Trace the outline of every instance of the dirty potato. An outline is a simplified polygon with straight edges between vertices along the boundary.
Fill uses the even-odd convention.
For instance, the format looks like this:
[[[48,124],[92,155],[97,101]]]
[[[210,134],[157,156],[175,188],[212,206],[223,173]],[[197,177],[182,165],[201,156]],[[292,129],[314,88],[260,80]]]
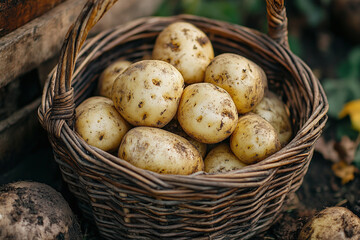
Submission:
[[[180,136],[186,139],[199,151],[200,155],[204,158],[206,154],[207,149],[207,145],[204,143],[202,143],[192,138],[188,135],[186,133],[181,127],[178,121],[176,120],[172,120],[171,122],[166,125],[163,129],[170,132]]]
[[[97,93],[101,96],[103,96],[111,99],[111,93],[113,84],[117,76],[124,71],[127,67],[131,65],[131,61],[122,60],[118,60],[107,67],[102,73],[99,78],[97,89]]]
[[[116,108],[123,117],[131,124],[137,126],[148,126],[161,128],[171,121],[176,113],[184,85],[184,81],[179,71],[173,66],[163,61],[157,60],[144,60],[133,64],[126,69],[123,73],[118,76],[114,83],[112,93],[112,99]]]
[[[346,240],[356,240],[360,239],[360,219],[352,212],[346,208],[342,207],[330,207],[321,211],[316,215],[304,226],[299,235],[299,240],[308,240],[306,239],[319,240],[337,239]]]
[[[258,65],[246,58],[236,54],[229,53],[225,53],[215,57],[208,66],[205,73],[205,82],[212,83],[226,90],[232,97],[236,105],[238,112],[242,114],[249,112],[261,101],[264,95],[264,90],[267,82],[266,75],[262,69]]]
[[[212,173],[221,173],[239,169],[245,167],[246,165],[237,158],[233,153],[230,148],[228,144],[224,143],[221,143],[210,151],[207,155],[204,161],[205,171],[205,172]]]
[[[231,136],[230,141],[230,146],[232,151],[239,159],[241,161],[246,164],[252,164],[260,161],[264,159],[279,150],[281,146],[278,137],[276,130],[271,126],[271,124],[261,117],[251,112],[244,115],[240,116],[235,130]]]
[[[171,24],[162,31],[158,36],[155,43],[152,55],[154,59],[162,60],[168,62],[174,66],[180,71],[184,78],[185,83],[187,84],[203,82],[205,70],[207,66],[214,57],[214,53],[212,45],[206,34],[192,24],[184,22],[177,22],[172,24]]]
[[[120,144],[122,138],[130,128],[130,126],[121,116],[114,107],[112,100],[105,97],[98,96],[89,98],[80,104],[76,109],[76,114],[75,129],[79,134],[88,144],[109,152],[117,150]]]
[[[230,95],[225,90],[210,83],[196,83],[186,87],[181,98],[178,110],[177,118],[181,126],[186,133],[193,138],[203,143],[211,144],[220,142],[230,136],[236,126],[238,118],[236,107]]]
[[[83,239],[81,232],[80,226],[75,216],[67,203],[60,193],[55,190],[48,185],[36,182],[29,182],[21,181],[0,186],[0,239],[11,239],[15,240],[36,239],[68,239],[79,240]]]
[[[159,128],[145,127],[137,127],[130,130],[124,137],[120,146],[118,154],[119,157],[140,168],[163,174],[169,174],[188,175],[199,171],[203,171],[204,167],[203,161],[201,155],[189,141],[179,136]]]
[[[260,103],[253,109],[253,112],[264,118],[266,120],[274,127],[278,134],[279,139],[282,146],[286,145],[289,141],[292,135],[292,127],[288,113],[287,108],[283,102],[271,91],[267,91],[264,97]]]

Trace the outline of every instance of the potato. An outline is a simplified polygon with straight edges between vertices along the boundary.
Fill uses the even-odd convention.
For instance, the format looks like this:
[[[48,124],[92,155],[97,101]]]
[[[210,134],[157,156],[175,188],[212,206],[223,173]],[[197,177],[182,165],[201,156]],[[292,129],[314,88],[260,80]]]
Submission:
[[[342,207],[330,207],[323,210],[316,215],[304,226],[299,235],[299,240],[308,240],[306,239],[319,240],[337,239],[346,240],[356,240],[360,239],[360,219],[356,215],[346,208]]]
[[[107,67],[102,73],[99,78],[97,89],[98,94],[101,96],[108,97],[106,98],[111,98],[111,93],[113,84],[117,76],[124,71],[127,67],[131,65],[131,61],[122,60],[118,60]]]
[[[246,164],[242,163],[233,153],[230,148],[228,144],[224,143],[221,143],[211,150],[207,155],[204,161],[205,171],[205,172],[212,173],[221,173],[239,169],[246,166]]]
[[[291,124],[285,104],[271,91],[267,91],[264,97],[260,103],[254,108],[252,112],[253,112],[264,118],[266,120],[274,127],[278,134],[279,139],[282,146],[286,145],[289,141],[292,135],[292,128]]]
[[[184,78],[185,83],[189,84],[194,83],[203,82],[205,70],[207,66],[214,57],[214,53],[212,45],[206,34],[192,24],[184,22],[178,22],[171,24],[160,33],[157,38],[154,46],[152,55],[154,59],[162,60],[168,62],[176,67],[180,71]]]
[[[264,95],[264,90],[267,82],[266,75],[262,69],[258,65],[246,58],[236,54],[229,53],[225,53],[215,57],[206,69],[204,82],[212,83],[226,90],[231,95],[239,113],[243,114],[252,110],[262,99]]]
[[[170,132],[180,136],[188,140],[199,152],[203,159],[205,157],[207,149],[207,145],[204,143],[202,143],[192,138],[188,135],[186,133],[181,127],[177,120],[172,120],[171,122],[166,125],[163,129]]]
[[[280,149],[281,146],[278,138],[276,130],[271,126],[272,125],[260,116],[250,112],[244,115],[240,116],[235,130],[230,138],[230,146],[232,151],[239,159],[241,161],[246,164],[252,164],[260,161],[266,158]]]
[[[120,146],[118,154],[119,157],[140,168],[163,174],[169,174],[188,175],[199,171],[203,171],[204,167],[203,161],[201,155],[189,141],[179,136],[161,129],[149,127],[137,127],[130,130],[124,137]]]
[[[47,185],[35,182],[17,182],[0,186],[0,239],[12,239],[16,240],[35,239],[68,239],[79,240],[83,239],[81,232],[80,226],[75,216],[72,212],[68,204],[59,192]]]
[[[172,120],[177,110],[184,85],[184,81],[179,71],[174,67],[168,63],[158,60],[142,60],[131,65],[121,74],[117,78],[114,83],[112,93],[112,99],[116,108],[123,117],[131,124],[137,126],[141,126],[162,127]]]
[[[236,126],[238,118],[236,107],[231,97],[225,90],[210,83],[198,83],[187,86],[184,91],[180,101],[177,118],[182,128],[188,135],[200,142],[210,144],[219,142],[229,137],[234,130]]]
[[[76,114],[75,129],[79,134],[88,144],[109,152],[117,150],[120,144],[122,138],[130,128],[130,126],[121,116],[116,110],[112,101],[112,100],[105,97],[98,96],[96,97],[92,97],[87,99],[76,108]]]

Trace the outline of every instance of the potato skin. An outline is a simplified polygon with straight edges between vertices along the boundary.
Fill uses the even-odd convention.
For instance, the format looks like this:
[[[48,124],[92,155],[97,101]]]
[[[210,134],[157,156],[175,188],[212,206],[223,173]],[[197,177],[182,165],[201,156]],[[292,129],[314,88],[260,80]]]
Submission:
[[[252,112],[262,117],[270,123],[274,127],[278,134],[279,139],[282,146],[286,145],[289,141],[292,136],[292,126],[286,108],[285,104],[271,91],[267,91],[264,97],[260,103],[254,108]]]
[[[253,164],[262,160],[279,150],[281,146],[276,132],[274,128],[266,120],[259,116],[251,112],[244,115],[240,116],[235,130],[230,138],[230,146],[232,151],[239,159],[241,161],[246,164]]]
[[[42,183],[21,181],[0,186],[0,239],[15,239],[13,240],[38,239],[46,240],[55,239],[68,239],[79,240],[83,239],[81,232],[80,226],[76,218],[68,204],[58,191],[47,185]]]
[[[163,61],[155,60],[142,60],[131,65],[121,74],[118,77],[113,84],[112,99],[116,108],[123,117],[132,125],[137,126],[163,127],[173,118],[176,113],[184,85],[184,81],[179,71],[172,65]]]
[[[360,219],[356,215],[346,208],[342,207],[330,207],[321,211],[316,215],[304,226],[299,235],[298,240],[305,240],[309,239],[316,240],[339,239],[346,240],[355,240],[360,239]]]
[[[102,73],[99,78],[97,89],[98,95],[103,96],[111,99],[111,93],[113,84],[118,75],[122,73],[127,67],[131,65],[131,61],[122,60],[118,60],[107,67]]]
[[[237,170],[246,166],[246,164],[242,163],[233,153],[230,148],[228,144],[224,143],[221,143],[211,150],[207,155],[204,161],[205,171],[205,172],[212,173],[222,173],[234,170]]]
[[[201,142],[209,144],[217,143],[229,137],[234,130],[236,126],[238,118],[236,107],[231,97],[225,90],[210,83],[196,83],[186,87],[181,98],[178,110],[177,118],[181,126],[186,133],[193,138]]]
[[[79,134],[88,144],[109,152],[117,150],[120,144],[122,138],[130,128],[130,126],[121,116],[116,110],[112,101],[112,100],[105,97],[98,96],[94,97],[90,97],[80,104],[76,109],[75,129]]]
[[[199,171],[203,171],[204,167],[203,161],[201,155],[189,141],[179,136],[161,129],[149,127],[135,127],[126,134],[123,139],[119,149],[118,156],[137,167],[162,174],[167,174],[188,175]]]
[[[246,113],[252,110],[263,98],[267,80],[264,72],[257,64],[246,58],[236,54],[228,53],[218,55],[214,58],[206,69],[204,81],[207,82],[212,83],[226,90],[232,97],[236,105],[238,112],[242,114]]]
[[[171,122],[166,125],[163,129],[169,132],[173,133],[182,137],[189,141],[199,152],[203,159],[205,157],[207,149],[207,145],[204,143],[202,143],[192,138],[188,135],[186,133],[181,127],[181,126],[177,120],[172,120]]]
[[[192,24],[184,22],[176,22],[166,27],[158,36],[155,43],[152,55],[153,59],[162,60],[168,62],[174,66],[180,71],[184,78],[185,83],[189,84],[194,83],[203,82],[205,70],[207,66],[214,57],[214,53],[212,45],[206,34]]]

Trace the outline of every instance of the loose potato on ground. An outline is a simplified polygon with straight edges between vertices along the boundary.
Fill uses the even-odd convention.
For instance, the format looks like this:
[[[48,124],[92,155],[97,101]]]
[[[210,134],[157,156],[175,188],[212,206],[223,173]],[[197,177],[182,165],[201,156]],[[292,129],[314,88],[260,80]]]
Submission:
[[[356,215],[346,208],[342,207],[331,207],[326,209],[325,209],[320,212],[304,226],[299,235],[299,240],[305,240],[309,239],[316,240],[356,240],[360,239],[360,219]]]
[[[205,157],[207,149],[207,145],[204,143],[202,143],[192,138],[188,135],[186,133],[181,127],[177,120],[172,120],[171,122],[166,125],[163,129],[170,132],[180,136],[188,140],[199,152],[203,159]]]
[[[289,116],[288,115],[285,104],[273,93],[269,91],[267,91],[262,101],[257,105],[253,111],[255,113],[262,117],[266,120],[274,127],[278,134],[279,139],[282,146],[286,145],[289,141],[292,135],[292,128]]]
[[[258,65],[246,58],[236,54],[229,53],[225,53],[215,57],[208,66],[205,73],[205,82],[212,83],[226,90],[230,94],[234,101],[237,108],[238,112],[243,114],[252,110],[262,99],[264,95],[265,83],[267,82],[266,75],[262,69]]]
[[[130,128],[130,126],[121,116],[116,110],[111,99],[98,96],[89,98],[80,104],[76,109],[76,114],[75,129],[79,134],[88,144],[109,152],[117,150],[120,144],[122,138]]]
[[[168,62],[174,66],[180,71],[184,78],[185,83],[189,84],[194,83],[203,82],[205,70],[207,66],[214,57],[214,53],[212,45],[206,34],[192,24],[184,22],[178,22],[171,24],[162,31],[158,36],[155,43],[153,51],[153,59],[162,60]]]
[[[187,175],[204,170],[204,166],[202,158],[200,154],[190,142],[179,136],[161,129],[149,127],[137,127],[130,130],[124,137],[120,146],[118,154],[119,157],[140,168],[163,174],[170,174]]]
[[[123,117],[131,124],[137,126],[163,127],[170,122],[176,113],[184,85],[184,81],[179,71],[173,66],[163,61],[155,60],[144,60],[133,64],[126,69],[123,73],[118,76],[114,83],[112,93],[112,99],[116,108]]]
[[[67,239],[80,240],[82,237],[80,226],[66,201],[59,193],[49,186],[41,183],[33,182],[17,182],[0,186],[0,239],[14,239],[18,240],[33,239]]]
[[[193,138],[203,143],[211,144],[213,143],[217,143],[229,137],[234,130],[236,126],[238,118],[236,107],[231,97],[225,90],[210,83],[196,83],[198,84],[193,84],[186,87],[181,98],[178,110],[177,118],[181,126],[186,133]]]
[[[131,65],[131,62],[123,60],[120,60],[113,63],[104,70],[100,76],[98,83],[97,89],[98,95],[103,96],[111,99],[111,93],[113,84],[118,75],[122,73],[127,67]]]
[[[271,126],[271,124],[261,117],[253,113],[247,113],[247,114],[240,116],[235,130],[231,136],[230,141],[230,146],[232,151],[239,159],[241,161],[246,164],[252,164],[260,161],[266,158],[280,149],[281,146],[278,138],[276,130]]]
[[[212,173],[221,173],[239,169],[246,166],[246,164],[242,163],[233,153],[230,148],[228,144],[222,143],[221,143],[210,151],[204,160],[205,172]]]

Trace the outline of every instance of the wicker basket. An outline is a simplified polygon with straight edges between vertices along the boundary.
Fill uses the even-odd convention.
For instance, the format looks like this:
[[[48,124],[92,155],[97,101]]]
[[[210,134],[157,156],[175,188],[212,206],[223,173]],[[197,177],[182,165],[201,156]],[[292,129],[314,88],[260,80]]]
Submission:
[[[314,144],[319,137],[327,119],[328,104],[323,89],[307,65],[289,50],[287,38],[287,21],[283,0],[267,0],[269,36],[248,28],[210,19],[187,15],[143,18],[118,27],[110,31],[103,32],[85,42],[89,30],[111,6],[116,0],[92,0],[87,3],[76,22],[70,29],[63,46],[59,62],[45,86],[41,105],[38,112],[39,118],[48,135],[63,176],[70,190],[75,196],[82,211],[87,218],[95,222],[101,236],[106,239],[247,239],[269,228],[276,220],[289,193],[296,191],[301,184],[313,154]],[[279,94],[290,109],[294,135],[292,141],[278,152],[261,162],[233,172],[213,175],[201,173],[188,176],[162,175],[134,167],[125,161],[89,145],[73,130],[74,109],[82,101],[93,93],[99,73],[115,59],[122,58],[134,61],[141,59],[145,55],[150,55],[156,38],[160,31],[169,24],[180,20],[190,22],[204,31],[209,37],[217,54],[225,52],[237,53],[245,56],[259,64],[265,71],[268,77],[270,89]]]

